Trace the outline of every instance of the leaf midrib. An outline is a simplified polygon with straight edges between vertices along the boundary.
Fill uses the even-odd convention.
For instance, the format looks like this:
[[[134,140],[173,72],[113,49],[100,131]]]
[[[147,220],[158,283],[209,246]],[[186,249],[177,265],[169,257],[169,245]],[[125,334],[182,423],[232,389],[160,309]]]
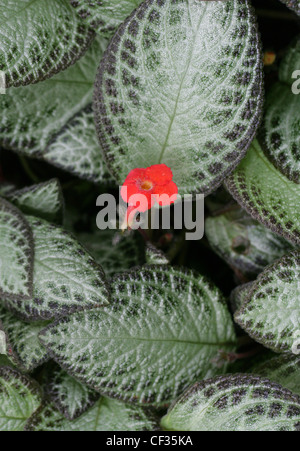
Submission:
[[[118,337],[98,338],[94,337],[89,340],[89,343],[95,341],[137,341],[167,343],[175,343],[205,346],[235,346],[237,343],[229,341],[227,342],[212,343],[210,342],[199,342],[186,340],[166,339],[143,338],[131,337]],[[78,337],[80,338],[76,338],[76,342],[80,342],[87,341],[87,339]]]
[[[161,163],[166,149],[167,147],[172,128],[176,115],[176,113],[180,98],[183,85],[184,82],[191,64],[193,55],[194,53],[195,42],[198,35],[198,32],[202,22],[203,17],[204,17],[207,6],[208,5],[205,5],[205,9],[203,14],[200,19],[196,30],[194,33],[194,38],[192,47],[187,64],[186,70],[185,70],[180,83],[177,97],[175,103],[173,114],[171,118],[167,133],[164,144],[163,144],[158,163],[159,164]]]

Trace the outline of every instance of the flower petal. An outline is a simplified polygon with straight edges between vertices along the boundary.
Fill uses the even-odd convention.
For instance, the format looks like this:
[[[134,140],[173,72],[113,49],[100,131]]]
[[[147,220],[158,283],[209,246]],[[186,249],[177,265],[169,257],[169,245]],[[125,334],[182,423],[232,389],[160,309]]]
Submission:
[[[173,176],[172,172],[170,168],[164,164],[156,164],[158,165],[153,165],[146,169],[146,177],[147,177],[157,184],[163,184],[163,185],[171,181],[173,177]]]
[[[163,185],[156,185],[155,189],[154,190],[155,198],[158,204],[162,206],[166,206],[172,204],[177,199],[178,189],[176,184],[172,181],[167,184]],[[160,200],[159,196],[162,196]]]

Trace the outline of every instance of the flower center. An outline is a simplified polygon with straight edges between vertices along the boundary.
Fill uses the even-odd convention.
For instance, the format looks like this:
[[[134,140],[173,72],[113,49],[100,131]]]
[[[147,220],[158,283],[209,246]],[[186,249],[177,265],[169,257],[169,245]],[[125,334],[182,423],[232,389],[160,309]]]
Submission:
[[[151,190],[153,187],[153,183],[149,180],[144,180],[141,184],[141,189],[146,190]]]

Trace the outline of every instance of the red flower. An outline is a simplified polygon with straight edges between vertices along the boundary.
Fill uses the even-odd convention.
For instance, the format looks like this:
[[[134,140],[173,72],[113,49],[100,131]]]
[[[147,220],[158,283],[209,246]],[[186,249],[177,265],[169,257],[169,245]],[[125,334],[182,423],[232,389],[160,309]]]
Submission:
[[[124,201],[127,202],[130,207],[134,207],[138,212],[144,212],[152,207],[156,203],[162,206],[170,205],[176,200],[178,191],[177,185],[172,181],[173,175],[171,169],[164,164],[157,164],[144,169],[145,168],[137,168],[132,170],[127,177],[121,189],[121,195]],[[159,200],[159,196],[164,194],[168,195]],[[141,194],[144,196],[139,196]]]

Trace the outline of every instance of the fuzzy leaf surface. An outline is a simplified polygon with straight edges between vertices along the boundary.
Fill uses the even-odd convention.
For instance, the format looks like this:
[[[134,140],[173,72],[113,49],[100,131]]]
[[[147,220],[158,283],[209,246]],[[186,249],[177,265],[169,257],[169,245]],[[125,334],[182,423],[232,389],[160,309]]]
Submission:
[[[247,155],[237,168],[226,180],[226,185],[232,195],[247,212],[254,218],[276,233],[284,237],[296,245],[300,245],[300,217],[299,213],[300,197],[300,189],[299,185],[291,181],[280,172],[275,167],[264,154],[257,140],[254,140]]]
[[[112,281],[112,305],[105,307],[79,312],[64,318],[47,327],[40,335],[42,342],[49,350],[53,358],[71,374],[100,392],[123,400],[137,403],[141,405],[148,404],[157,407],[167,405],[173,400],[193,381],[209,377],[226,371],[227,363],[220,367],[214,362],[219,356],[219,350],[231,352],[235,349],[235,335],[232,320],[222,295],[215,286],[199,275],[163,265],[138,269],[116,276]]]
[[[39,217],[50,222],[61,223],[63,217],[64,203],[61,186],[58,179],[53,179],[47,182],[30,186],[22,189],[14,191],[8,194],[7,198],[25,214]]]
[[[26,372],[30,372],[48,359],[48,353],[45,347],[39,341],[38,336],[40,331],[47,326],[48,322],[25,323],[24,321],[20,320],[4,308],[0,306],[0,332],[1,330],[5,333],[6,339],[6,353],[17,367]]]
[[[29,417],[37,410],[41,403],[41,394],[38,385],[33,381],[12,368],[1,366],[0,369],[0,430],[3,432],[22,431]]]
[[[122,403],[118,401],[102,397],[93,407],[77,419],[70,421],[63,417],[51,404],[43,407],[30,418],[26,426],[26,431],[113,431],[148,431],[157,430],[157,423],[151,416],[144,412],[142,408]]]
[[[0,39],[1,43],[0,70],[5,71],[7,87],[25,85],[46,79],[75,63],[86,50],[90,44],[93,34],[88,26],[80,22],[67,0],[53,0],[49,1],[39,0],[1,0],[0,11]]]
[[[104,0],[98,1],[92,0],[70,0],[70,2],[83,21],[84,21],[92,28],[101,35],[110,36],[117,28],[131,13],[143,0]]]
[[[206,235],[213,250],[223,259],[224,259],[240,278],[246,282],[255,279],[260,272],[268,265],[291,250],[292,246],[284,239],[263,226],[252,218],[242,209],[233,207],[233,209],[223,214],[216,216],[207,217],[205,224]]]
[[[18,209],[0,197],[0,200],[0,295],[2,298],[17,299],[28,299],[32,294],[32,281],[34,248],[32,232],[30,226],[25,218]]]
[[[178,431],[300,431],[300,398],[279,385],[272,383],[267,379],[248,375],[234,375],[221,377],[197,383],[185,392],[170,409],[167,415],[163,418],[161,423],[164,429]]]
[[[73,66],[51,78],[34,86],[11,88],[6,91],[6,95],[0,95],[0,108],[1,112],[0,125],[0,142],[4,148],[12,150],[31,157],[42,158],[45,150],[51,140],[73,117],[91,102],[96,70],[107,42],[98,38],[93,43],[85,55]]]
[[[288,352],[294,354],[299,354],[300,342],[300,252],[295,250],[283,257],[265,270],[252,285],[247,302],[243,304],[240,310],[235,314],[235,318],[239,325],[254,339],[265,346],[277,352]]]
[[[245,154],[252,140],[260,121],[262,101],[262,74],[260,46],[255,17],[249,1],[230,0],[225,2],[194,2],[186,0],[145,0],[122,25],[112,40],[100,66],[96,81],[94,97],[96,123],[100,142],[110,169],[118,182],[122,184],[131,169],[164,163],[171,168],[180,194],[193,193],[209,194],[219,186],[226,175],[232,171]]]
[[[71,234],[60,227],[32,217],[27,217],[34,233],[35,247],[34,286],[33,298],[23,302],[10,301],[6,303],[8,308],[26,320],[48,320],[70,312],[79,308],[96,306],[108,303],[109,295],[105,276],[102,269],[82,246],[75,240]]]
[[[252,373],[260,375],[266,377],[288,389],[294,393],[300,395],[300,356],[281,355],[270,360],[262,364],[258,365],[252,369]]]
[[[59,367],[55,367],[51,372],[45,388],[46,392],[55,406],[66,419],[73,420],[79,417],[91,407],[99,398],[99,393],[96,392],[72,377]]]

